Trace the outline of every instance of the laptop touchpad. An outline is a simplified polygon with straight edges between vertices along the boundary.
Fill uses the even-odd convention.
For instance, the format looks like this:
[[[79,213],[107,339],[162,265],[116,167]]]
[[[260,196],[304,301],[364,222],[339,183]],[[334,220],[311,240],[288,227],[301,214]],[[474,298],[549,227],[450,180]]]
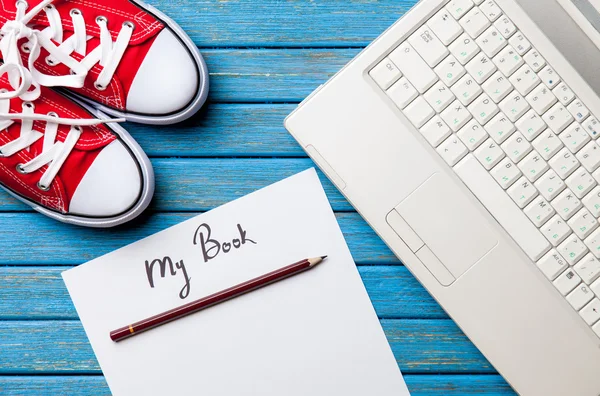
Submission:
[[[494,231],[490,227],[488,222],[468,198],[448,176],[440,173],[436,173],[397,206],[396,210],[456,279],[497,245],[498,241]]]

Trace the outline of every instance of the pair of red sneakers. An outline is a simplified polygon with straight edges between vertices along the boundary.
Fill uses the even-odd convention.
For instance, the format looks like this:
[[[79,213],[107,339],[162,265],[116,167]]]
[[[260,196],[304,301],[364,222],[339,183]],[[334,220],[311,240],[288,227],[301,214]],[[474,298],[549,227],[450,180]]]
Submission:
[[[3,62],[0,67],[0,186],[41,213],[63,222],[92,227],[111,227],[133,219],[148,206],[154,192],[154,176],[150,161],[139,146],[126,131],[115,122],[124,120],[161,125],[179,122],[191,116],[204,104],[208,91],[208,75],[205,64],[196,46],[175,22],[159,11],[137,0],[0,0],[0,54]]]

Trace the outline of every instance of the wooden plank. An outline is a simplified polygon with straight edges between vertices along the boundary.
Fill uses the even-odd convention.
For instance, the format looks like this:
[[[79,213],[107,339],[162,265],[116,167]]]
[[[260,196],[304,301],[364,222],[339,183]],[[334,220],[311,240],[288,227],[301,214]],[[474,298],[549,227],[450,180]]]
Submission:
[[[274,46],[278,47],[343,46],[365,46],[380,34],[415,4],[417,0],[385,0],[374,2],[370,0],[357,0],[350,2],[342,0],[319,0],[315,1],[295,0],[280,1],[272,0],[258,2],[252,0],[230,1],[220,1],[204,0],[191,2],[186,0],[154,0],[152,4],[177,21],[191,37],[197,45],[205,47],[235,47],[263,47]]]
[[[50,219],[36,213],[0,213],[0,240],[11,241],[2,246],[0,254],[0,265],[33,265],[80,264],[134,242],[199,214],[200,213],[158,213],[146,212],[139,217],[126,225],[113,229],[93,229],[66,225]],[[399,264],[400,262],[374,232],[357,213],[337,213],[336,217],[356,262],[362,264]]]
[[[0,267],[0,320],[37,320],[48,319],[61,320],[78,318],[60,274],[71,267]],[[445,313],[408,271],[403,266],[367,266],[358,268],[372,302],[380,318],[413,318],[430,319],[437,318],[442,319],[448,317]]]
[[[209,69],[211,89],[208,99],[213,102],[242,103],[254,103],[275,102],[282,103],[299,102],[309,95],[313,90],[326,81],[359,53],[360,49],[211,49],[202,51]]]
[[[0,325],[0,374],[76,374],[100,373],[99,367],[79,321],[2,321]],[[451,320],[388,319],[381,322],[401,370],[406,373],[494,373],[493,368]]]
[[[207,211],[312,167],[317,167],[310,158],[267,158],[263,159],[249,158],[195,158],[191,159],[171,158],[158,158],[152,160],[156,181],[156,188],[154,198],[150,207],[150,211],[175,211],[182,212],[193,211],[198,212]],[[352,207],[320,170],[317,171],[334,211],[353,211]],[[3,193],[10,198],[0,200],[0,211],[33,211],[30,207]]]
[[[421,375],[405,375],[404,377],[412,396],[461,396],[482,395],[489,396],[514,396],[515,394],[501,376],[497,375],[438,375],[425,374]],[[103,376],[98,375],[94,376],[0,376],[0,394],[7,396],[36,396],[42,394],[80,396],[110,395],[110,391]]]

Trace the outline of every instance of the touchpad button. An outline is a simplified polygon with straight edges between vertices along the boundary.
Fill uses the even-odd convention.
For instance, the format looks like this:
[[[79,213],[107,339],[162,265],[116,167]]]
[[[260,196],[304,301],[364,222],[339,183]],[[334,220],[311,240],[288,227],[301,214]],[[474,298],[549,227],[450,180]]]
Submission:
[[[396,210],[456,279],[477,262],[498,244],[497,238],[486,220],[467,197],[446,174],[436,173],[397,206]]]

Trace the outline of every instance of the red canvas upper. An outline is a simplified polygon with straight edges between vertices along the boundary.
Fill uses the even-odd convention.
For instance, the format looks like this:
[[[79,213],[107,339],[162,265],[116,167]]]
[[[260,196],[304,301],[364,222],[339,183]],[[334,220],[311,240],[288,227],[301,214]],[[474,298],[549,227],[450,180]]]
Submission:
[[[82,127],[82,134],[75,147],[51,184],[48,191],[41,190],[37,185],[47,166],[29,174],[23,174],[17,171],[17,165],[26,163],[41,153],[43,139],[39,140],[30,146],[29,150],[25,149],[9,157],[0,157],[0,183],[18,194],[47,207],[63,213],[68,212],[71,199],[76,189],[86,172],[102,149],[115,140],[116,136],[105,125],[98,125],[87,127]],[[42,93],[40,98],[33,102],[35,106],[35,113],[44,114],[55,112],[60,118],[82,118],[87,119],[94,118],[84,109],[62,95],[42,86]],[[0,131],[0,147],[20,136],[21,121],[16,121],[6,130]],[[21,113],[23,100],[18,98],[10,99],[10,113]],[[58,132],[57,141],[64,141],[70,130],[70,126],[60,125]],[[33,130],[44,133],[45,128],[45,122],[35,121]],[[12,89],[4,76],[0,81],[0,88]]]
[[[126,98],[134,78],[145,56],[149,50],[158,34],[164,27],[162,22],[133,3],[126,0],[56,0],[51,3],[60,13],[65,40],[73,34],[73,27],[70,11],[75,8],[80,11],[86,23],[86,34],[93,37],[87,41],[87,54],[100,44],[99,36],[100,30],[95,19],[100,16],[107,18],[107,24],[114,42],[124,22],[132,22],[135,26],[129,45],[109,85],[105,90],[99,90],[93,85],[103,68],[98,64],[94,65],[87,76],[84,88],[72,88],[73,91],[105,105],[120,110],[124,110],[126,105]],[[46,63],[45,59],[49,54],[43,47],[35,65],[42,73],[54,75],[68,75],[70,71],[66,65],[62,64],[51,66]],[[16,11],[16,2],[12,0],[0,0],[0,25],[15,19]],[[28,25],[31,28],[42,30],[49,26],[45,11],[41,11]],[[39,4],[41,0],[28,0],[29,9]],[[83,57],[74,52],[71,56],[79,61]],[[23,62],[27,64],[28,54],[22,52]],[[19,43],[28,41],[23,38]]]

